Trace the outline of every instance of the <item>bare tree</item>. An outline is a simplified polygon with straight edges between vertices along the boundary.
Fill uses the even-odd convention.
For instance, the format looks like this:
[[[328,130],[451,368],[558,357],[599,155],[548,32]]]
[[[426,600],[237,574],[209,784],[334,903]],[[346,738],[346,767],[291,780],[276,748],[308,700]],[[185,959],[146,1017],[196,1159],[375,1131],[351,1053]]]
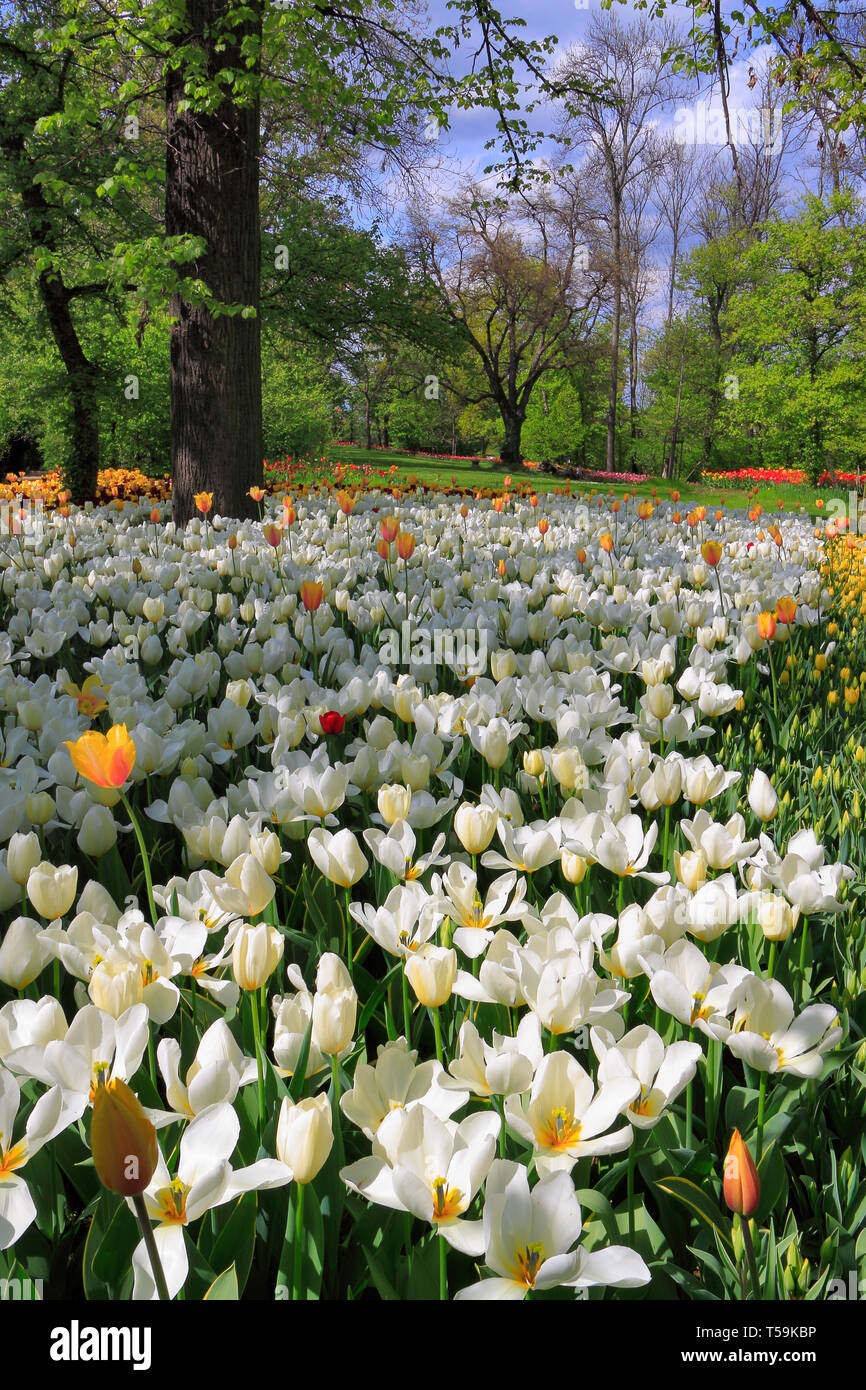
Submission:
[[[633,440],[637,433],[637,393],[639,374],[639,323],[646,305],[657,284],[657,269],[650,259],[650,252],[656,241],[663,216],[652,200],[653,180],[648,175],[630,183],[624,198],[622,224],[622,271],[624,307],[628,321],[629,335],[628,369],[629,377],[629,434]]]
[[[681,248],[687,232],[694,198],[698,188],[700,173],[700,163],[693,147],[669,137],[661,146],[661,157],[654,184],[654,198],[669,233],[670,241],[670,253],[668,265],[666,323],[669,327],[673,319],[675,287]]]
[[[556,89],[565,102],[561,134],[573,147],[584,144],[601,157],[605,173],[608,208],[607,217],[611,242],[610,262],[613,269],[610,373],[608,399],[606,469],[614,470],[619,378],[619,359],[623,298],[623,207],[628,190],[636,179],[655,173],[662,159],[654,127],[662,108],[678,96],[679,86],[663,62],[664,51],[672,45],[675,32],[670,24],[642,20],[630,27],[623,27],[613,15],[593,18],[585,43],[565,53],[555,72]],[[586,96],[587,86],[604,90],[601,97]]]

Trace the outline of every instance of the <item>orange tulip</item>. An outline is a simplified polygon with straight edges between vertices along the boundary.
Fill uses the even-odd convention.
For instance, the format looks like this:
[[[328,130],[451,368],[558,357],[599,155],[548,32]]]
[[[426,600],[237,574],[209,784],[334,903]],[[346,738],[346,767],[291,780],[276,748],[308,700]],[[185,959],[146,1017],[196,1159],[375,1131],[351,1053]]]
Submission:
[[[578,563],[584,564],[586,560],[586,553],[583,548],[579,548],[576,553],[576,558]]]
[[[777,623],[775,615],[767,610],[758,615],[757,624],[758,635],[765,640],[774,640]]]
[[[718,542],[710,541],[705,541],[701,548],[701,554],[706,564],[714,568],[719,564],[722,556],[722,546]]]
[[[324,592],[323,583],[314,581],[304,581],[301,586],[301,598],[303,605],[307,611],[316,611],[321,604]]]
[[[396,518],[392,517],[387,517],[382,520],[380,524],[381,533],[383,540],[390,544],[396,539],[400,528]]]
[[[204,491],[194,495],[193,500],[196,507],[199,512],[205,515],[211,510],[213,503],[213,493]]]
[[[397,551],[400,558],[407,562],[412,555],[415,548],[415,538],[411,533],[402,531],[397,534],[396,543]]]
[[[609,533],[604,533],[599,539],[600,548],[606,553],[610,553],[613,548],[613,536]]]
[[[112,726],[107,735],[94,731],[85,732],[76,742],[65,741],[76,769],[82,777],[104,788],[120,788],[128,779],[136,759],[135,744],[129,735],[125,724]]]
[[[673,524],[680,524],[682,520],[682,516],[680,512],[675,512],[672,517]]]
[[[546,534],[549,528],[549,521],[545,518],[541,518],[538,523],[538,527],[539,533],[543,536]]]
[[[137,1196],[146,1189],[156,1169],[159,1155],[155,1128],[146,1115],[137,1097],[123,1081],[115,1078],[106,1083],[101,1075],[94,1094],[91,1128],[91,1150],[97,1174],[105,1187],[125,1197]]]
[[[383,539],[377,544],[377,552],[382,560],[386,561],[389,559],[390,551],[389,543]]]
[[[268,524],[263,529],[263,534],[265,539],[269,545],[276,549],[281,544],[282,536],[282,530],[277,524]]]
[[[500,558],[498,565],[498,571],[499,575],[503,578],[506,576],[507,570],[506,563],[504,559]]]
[[[776,621],[785,624],[789,624],[793,622],[796,613],[797,605],[795,599],[789,596],[784,596],[777,601],[775,612]]]
[[[62,687],[65,693],[76,698],[78,710],[88,718],[92,718],[103,711],[107,706],[106,692],[98,676],[92,675],[86,678],[80,690],[73,682]]]
[[[339,491],[336,495],[339,506],[344,515],[349,516],[353,510],[356,504],[356,500],[352,495],[345,491]]]
[[[760,1200],[760,1181],[757,1170],[747,1145],[743,1141],[739,1132],[736,1128],[732,1135],[724,1167],[723,1190],[726,1203],[730,1210],[748,1218],[756,1211]]]
[[[258,502],[262,501],[265,495],[264,490],[258,486],[254,486],[249,489],[248,495],[253,501]]]

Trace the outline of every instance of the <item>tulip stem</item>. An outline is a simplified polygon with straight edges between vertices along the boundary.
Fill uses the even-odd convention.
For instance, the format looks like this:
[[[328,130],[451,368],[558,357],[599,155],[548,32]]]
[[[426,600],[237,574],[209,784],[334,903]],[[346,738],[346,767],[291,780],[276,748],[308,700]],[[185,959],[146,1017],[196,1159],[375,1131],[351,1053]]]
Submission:
[[[430,1009],[434,1028],[436,1055],[440,1065],[444,1065],[440,1012],[438,1007]]]
[[[142,1193],[136,1193],[132,1199],[151,1267],[157,1291],[160,1301],[170,1301],[164,1273],[155,1240],[153,1231]]]
[[[345,910],[346,932],[346,954],[349,965],[349,971],[351,976],[353,961],[353,943],[352,920],[350,909],[350,904],[351,898],[350,889],[347,885],[345,888]]]
[[[447,1273],[447,1243],[441,1235],[437,1235],[439,1243],[439,1297],[440,1301],[448,1301]]]
[[[664,827],[663,856],[663,866],[667,870],[669,866],[669,845],[670,833],[671,805],[667,804],[665,808]]]
[[[252,1015],[257,1067],[257,1080],[259,1123],[260,1138],[265,1124],[265,1100],[264,1059],[261,1030],[260,1008],[257,990],[249,990],[248,994]]]
[[[332,1128],[334,1134],[339,1167],[342,1167],[344,1159],[344,1143],[342,1134],[340,1100],[341,1093],[338,1056],[335,1054],[331,1056],[332,1084]]]
[[[803,915],[799,960],[800,989],[802,989],[805,970],[805,960],[806,944],[807,926],[808,918]]]
[[[295,1223],[292,1258],[292,1301],[298,1301],[302,1299],[303,1247],[304,1234],[303,1215],[305,1184],[297,1183],[296,1187],[295,1200]]]
[[[692,1109],[693,1105],[692,1086],[690,1082],[686,1089],[686,1128],[685,1147],[691,1150],[692,1142]],[[689,1040],[693,1039],[693,1031],[690,1027],[689,1032]]]
[[[137,840],[142,859],[151,921],[150,925],[155,928],[157,920],[156,908],[153,893],[153,888],[148,855],[145,843],[138,820],[125,793],[121,793],[121,799],[128,814]]]
[[[777,691],[776,678],[772,654],[772,646],[768,644],[767,651],[768,662],[771,676],[774,718],[778,720],[778,712]]]
[[[635,1233],[634,1208],[634,1175],[636,1155],[637,1132],[632,1128],[632,1141],[629,1147],[628,1154],[627,1181],[628,1227],[629,1244],[633,1245]]]
[[[406,1036],[407,1046],[411,1048],[412,1043],[411,1034],[411,1010],[409,998],[409,992],[407,976],[404,968],[401,973],[404,1030]]]
[[[762,1295],[751,1234],[749,1219],[741,1216],[740,1221],[746,1255],[752,1286],[754,1299],[760,1302]]]
[[[764,1118],[764,1109],[767,1079],[767,1072],[762,1072],[759,1084],[759,1091],[757,1125],[756,1152],[756,1164],[760,1163],[762,1154],[763,1144]]]

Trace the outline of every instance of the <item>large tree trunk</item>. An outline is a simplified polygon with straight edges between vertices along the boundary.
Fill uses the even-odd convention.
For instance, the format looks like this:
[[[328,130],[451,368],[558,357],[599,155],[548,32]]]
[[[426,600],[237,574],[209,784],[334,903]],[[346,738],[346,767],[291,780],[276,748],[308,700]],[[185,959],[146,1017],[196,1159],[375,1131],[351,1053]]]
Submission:
[[[63,468],[63,480],[73,503],[80,504],[96,497],[100,451],[97,369],[84,352],[71,316],[68,293],[59,274],[43,272],[39,277],[40,293],[54,341],[66,369],[66,385],[72,409],[72,425],[69,456]]]
[[[501,463],[516,467],[522,466],[522,455],[520,445],[523,419],[519,417],[502,412],[505,434],[501,455]]]
[[[203,237],[207,247],[199,260],[179,266],[182,275],[201,279],[218,302],[254,309],[255,317],[215,314],[176,295],[171,302],[170,377],[171,401],[171,455],[174,520],[183,526],[195,512],[194,493],[212,492],[214,512],[233,517],[253,516],[257,510],[247,492],[262,479],[261,338],[260,323],[259,100],[240,107],[227,97],[212,114],[177,109],[184,98],[184,67],[167,74],[166,235]],[[261,36],[261,0],[250,0],[247,19],[230,29],[224,24],[234,7],[229,0],[186,0],[186,20],[180,42],[203,50],[206,76],[213,78],[221,68],[244,69],[239,46],[249,36]]]

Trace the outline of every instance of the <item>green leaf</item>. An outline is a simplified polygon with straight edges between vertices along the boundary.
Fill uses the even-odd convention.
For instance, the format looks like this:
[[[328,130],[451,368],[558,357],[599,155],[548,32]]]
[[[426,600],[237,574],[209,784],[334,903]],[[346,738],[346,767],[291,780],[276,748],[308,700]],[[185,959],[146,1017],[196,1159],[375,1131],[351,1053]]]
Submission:
[[[255,1243],[256,1211],[255,1193],[247,1193],[241,1197],[219,1234],[209,1255],[210,1263],[218,1269],[229,1255],[233,1257],[231,1267],[235,1272],[236,1284],[242,1294],[247,1281],[253,1258]]]
[[[239,1301],[238,1282],[234,1263],[215,1279],[204,1294],[203,1301]]]
[[[703,1190],[686,1178],[672,1176],[656,1182],[656,1186],[685,1205],[711,1228],[732,1251],[733,1247],[731,1238],[724,1228],[724,1219],[720,1210]]]

